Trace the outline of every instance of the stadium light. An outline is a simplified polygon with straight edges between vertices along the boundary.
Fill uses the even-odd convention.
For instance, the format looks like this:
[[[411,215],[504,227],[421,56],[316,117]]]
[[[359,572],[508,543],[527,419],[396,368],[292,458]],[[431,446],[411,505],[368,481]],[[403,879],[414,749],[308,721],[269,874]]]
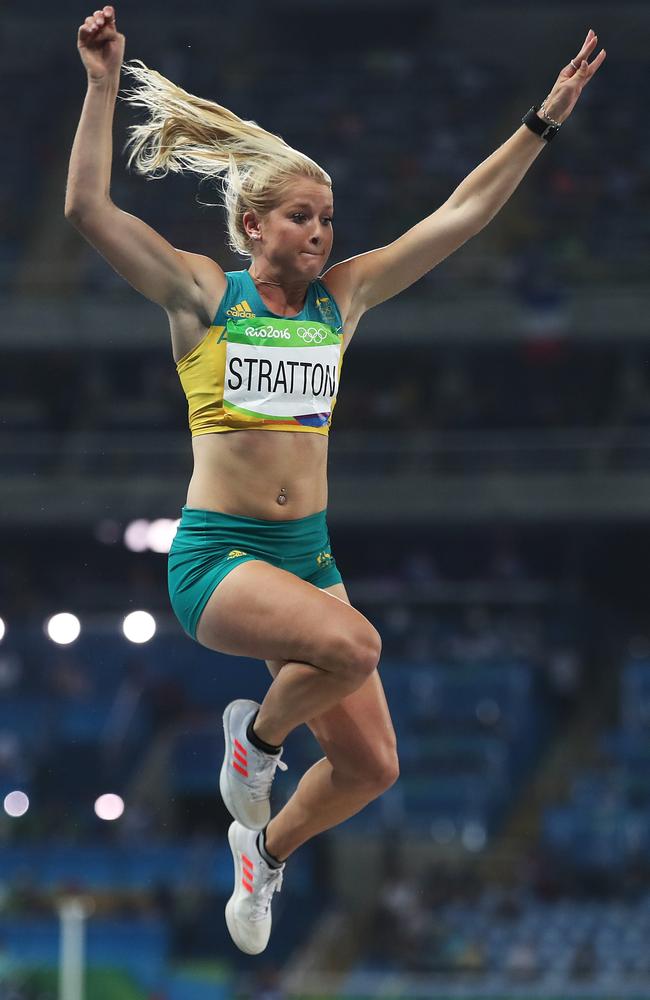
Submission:
[[[106,821],[113,821],[119,818],[123,814],[125,806],[123,800],[119,795],[111,793],[107,793],[99,796],[95,803],[94,808],[97,817]]]
[[[149,550],[159,553],[168,553],[181,519],[159,518],[151,521],[144,519],[137,519],[129,523],[124,532],[124,545],[133,552],[143,552]]]
[[[130,613],[124,618],[122,627],[125,637],[130,641],[136,643],[143,643],[147,642],[152,638],[156,631],[156,622],[152,615],[145,611],[138,610]]]
[[[60,645],[66,645],[72,643],[78,638],[81,628],[79,619],[74,615],[70,613],[63,612],[51,616],[45,625],[45,630],[50,639]]]
[[[153,551],[159,553],[168,553],[180,520],[174,520],[167,518],[161,518],[151,522],[147,535],[147,539],[148,547]]]
[[[124,543],[127,548],[135,552],[144,552],[148,547],[148,542],[149,522],[144,519],[138,519],[128,524],[124,533]]]
[[[7,815],[13,818],[17,818],[22,816],[29,810],[29,798],[24,792],[16,790],[7,794],[4,799],[4,809]]]

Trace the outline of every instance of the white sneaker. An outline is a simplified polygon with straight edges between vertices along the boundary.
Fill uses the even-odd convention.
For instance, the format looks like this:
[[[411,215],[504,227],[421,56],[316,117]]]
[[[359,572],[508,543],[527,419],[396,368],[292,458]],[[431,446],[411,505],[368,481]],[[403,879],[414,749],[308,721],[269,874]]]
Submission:
[[[276,768],[287,771],[287,766],[280,759],[282,753],[269,754],[259,750],[251,744],[246,735],[248,725],[252,717],[259,708],[259,704],[251,700],[239,699],[229,703],[223,714],[225,753],[220,775],[220,791],[224,802],[233,818],[248,829],[259,831],[267,825],[271,818],[270,799],[271,787]]]
[[[281,890],[285,864],[276,869],[271,868],[261,856],[257,847],[257,831],[249,830],[236,821],[229,826],[228,838],[234,861],[235,879],[234,891],[225,908],[226,923],[231,937],[239,949],[247,954],[254,955],[261,953],[267,946],[272,926],[271,907],[273,893]]]

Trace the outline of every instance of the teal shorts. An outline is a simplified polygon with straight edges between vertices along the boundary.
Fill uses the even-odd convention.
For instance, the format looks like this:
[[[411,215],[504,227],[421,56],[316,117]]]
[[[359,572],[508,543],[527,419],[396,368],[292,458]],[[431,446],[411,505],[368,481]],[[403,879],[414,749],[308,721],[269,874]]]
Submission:
[[[198,621],[213,591],[233,567],[243,562],[258,559],[290,572],[322,589],[343,581],[331,551],[331,544],[326,521],[326,509],[303,518],[281,521],[270,521],[183,506],[179,527],[169,550],[168,567],[168,586],[171,605],[184,630],[195,640]]]

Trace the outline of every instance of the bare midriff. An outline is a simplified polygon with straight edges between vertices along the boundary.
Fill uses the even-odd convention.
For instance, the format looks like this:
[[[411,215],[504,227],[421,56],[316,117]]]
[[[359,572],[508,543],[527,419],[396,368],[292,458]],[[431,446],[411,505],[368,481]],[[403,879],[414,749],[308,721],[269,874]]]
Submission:
[[[186,504],[189,508],[203,509],[266,520],[288,520],[306,517],[327,508],[327,472],[328,438],[324,435],[305,432],[242,430],[199,435],[193,438],[194,470],[189,485]]]

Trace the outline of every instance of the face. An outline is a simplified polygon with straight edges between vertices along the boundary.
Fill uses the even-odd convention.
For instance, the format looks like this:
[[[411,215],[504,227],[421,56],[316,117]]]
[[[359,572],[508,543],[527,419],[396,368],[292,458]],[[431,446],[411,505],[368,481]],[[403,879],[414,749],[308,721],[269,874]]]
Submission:
[[[333,240],[333,203],[331,189],[326,185],[304,178],[298,178],[279,206],[257,221],[253,213],[245,213],[244,222],[250,234],[260,236],[252,242],[256,259],[263,256],[274,270],[310,279],[320,274],[331,252]]]

